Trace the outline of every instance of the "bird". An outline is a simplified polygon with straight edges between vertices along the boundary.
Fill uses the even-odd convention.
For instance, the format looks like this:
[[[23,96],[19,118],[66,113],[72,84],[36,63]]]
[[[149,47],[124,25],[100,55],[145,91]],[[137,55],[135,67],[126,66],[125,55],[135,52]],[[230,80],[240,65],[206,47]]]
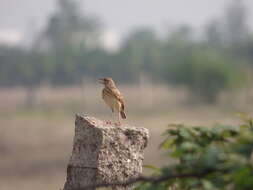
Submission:
[[[116,85],[112,78],[108,77],[104,78],[100,78],[99,81],[99,82],[104,85],[104,87],[102,91],[102,97],[105,102],[110,108],[112,112],[112,113],[117,112],[118,116],[118,124],[121,125],[120,118],[121,117],[122,119],[126,119],[125,109],[125,105],[124,100],[122,95],[116,86]]]

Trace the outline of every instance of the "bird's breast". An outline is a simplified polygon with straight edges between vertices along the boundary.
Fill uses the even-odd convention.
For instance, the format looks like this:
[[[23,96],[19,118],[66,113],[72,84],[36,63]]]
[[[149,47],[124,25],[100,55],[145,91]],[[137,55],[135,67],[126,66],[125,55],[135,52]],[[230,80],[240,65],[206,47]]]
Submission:
[[[102,95],[103,98],[106,104],[110,107],[119,111],[121,107],[121,104],[113,95],[109,94],[111,93],[105,90],[103,90]]]

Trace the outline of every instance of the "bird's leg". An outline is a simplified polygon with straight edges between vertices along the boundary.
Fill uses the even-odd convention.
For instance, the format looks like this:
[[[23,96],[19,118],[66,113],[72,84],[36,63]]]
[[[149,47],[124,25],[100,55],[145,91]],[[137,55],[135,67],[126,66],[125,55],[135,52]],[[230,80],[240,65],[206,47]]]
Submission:
[[[117,121],[116,125],[119,126],[121,125],[120,118],[120,112],[118,112],[118,123]]]
[[[114,112],[112,108],[111,119],[111,121],[110,123],[111,125],[114,120]]]
[[[106,121],[106,124],[112,124],[112,122],[114,119],[113,120],[114,116],[114,110],[112,109],[110,110],[112,111],[110,117],[112,120]]]

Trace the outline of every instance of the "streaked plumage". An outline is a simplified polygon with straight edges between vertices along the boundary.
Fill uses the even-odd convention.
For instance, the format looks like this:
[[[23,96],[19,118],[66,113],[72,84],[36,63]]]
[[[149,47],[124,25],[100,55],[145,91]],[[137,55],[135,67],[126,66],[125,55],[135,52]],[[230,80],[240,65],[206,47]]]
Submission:
[[[102,91],[102,97],[107,105],[111,108],[112,112],[117,112],[118,114],[118,118],[120,124],[120,117],[121,115],[122,119],[126,119],[126,115],[124,111],[125,108],[124,101],[123,97],[119,90],[117,88],[114,82],[111,78],[102,78],[104,79],[100,79],[100,81],[103,85],[104,83],[104,87]]]

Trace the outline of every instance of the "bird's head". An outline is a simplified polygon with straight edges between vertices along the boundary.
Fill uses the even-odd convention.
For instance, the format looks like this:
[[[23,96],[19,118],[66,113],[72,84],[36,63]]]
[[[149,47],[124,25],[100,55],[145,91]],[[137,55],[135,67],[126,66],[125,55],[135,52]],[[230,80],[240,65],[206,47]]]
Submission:
[[[99,81],[100,83],[105,85],[106,86],[111,87],[115,86],[115,84],[112,78],[108,77],[104,78],[99,79]]]

